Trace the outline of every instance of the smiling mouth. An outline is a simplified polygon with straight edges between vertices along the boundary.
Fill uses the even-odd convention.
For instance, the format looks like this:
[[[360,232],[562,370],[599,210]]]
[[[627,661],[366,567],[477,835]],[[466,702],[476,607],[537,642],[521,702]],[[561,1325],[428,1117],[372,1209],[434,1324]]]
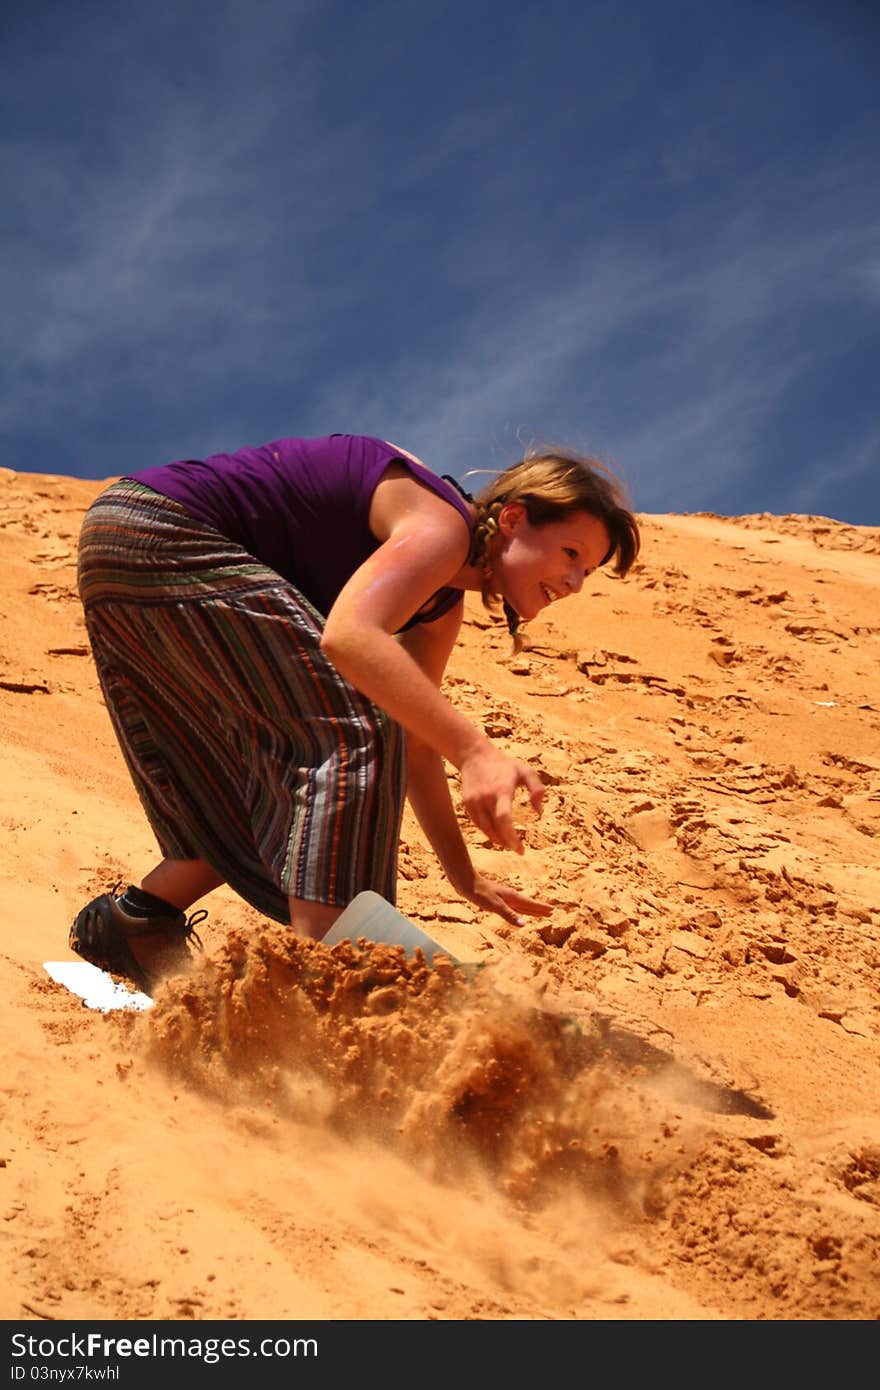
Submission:
[[[558,593],[545,583],[541,583],[540,587],[548,603],[555,601],[561,597]]]

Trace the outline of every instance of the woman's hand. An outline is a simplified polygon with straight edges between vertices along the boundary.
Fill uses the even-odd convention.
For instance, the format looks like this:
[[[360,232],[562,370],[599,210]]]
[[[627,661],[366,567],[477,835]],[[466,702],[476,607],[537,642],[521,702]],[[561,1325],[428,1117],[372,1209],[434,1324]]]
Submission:
[[[535,813],[540,814],[545,790],[539,775],[527,764],[508,757],[496,750],[486,739],[480,746],[466,757],[460,767],[462,801],[471,820],[493,843],[522,854],[524,847],[513,820],[513,801],[518,788],[525,787]]]
[[[525,915],[543,917],[550,915],[553,910],[551,906],[532,899],[512,887],[487,878],[475,872],[472,883],[467,888],[455,885],[465,898],[479,908],[496,913],[511,924],[518,926],[525,926]]]

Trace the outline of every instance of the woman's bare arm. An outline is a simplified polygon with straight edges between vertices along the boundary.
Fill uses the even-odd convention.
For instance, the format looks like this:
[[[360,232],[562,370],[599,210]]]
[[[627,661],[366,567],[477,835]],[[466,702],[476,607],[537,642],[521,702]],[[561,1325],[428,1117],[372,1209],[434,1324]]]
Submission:
[[[465,565],[469,546],[468,527],[457,511],[413,479],[393,476],[377,486],[370,521],[382,543],[345,585],[327,617],[322,646],[341,674],[420,740],[461,771],[463,803],[475,824],[495,842],[520,853],[523,849],[512,818],[513,798],[518,787],[525,785],[537,810],[543,795],[543,785],[534,770],[501,754],[478,728],[458,712],[394,635],[437,590],[449,584]]]
[[[462,896],[484,909],[495,912],[514,925],[523,925],[523,914],[546,916],[551,911],[549,907],[503,884],[489,879],[475,869],[454,809],[443,759],[435,749],[413,735],[407,734],[407,793],[410,804],[450,883]],[[456,609],[433,623],[416,625],[398,638],[405,648],[435,685],[439,686],[460,627],[463,604],[459,604]]]

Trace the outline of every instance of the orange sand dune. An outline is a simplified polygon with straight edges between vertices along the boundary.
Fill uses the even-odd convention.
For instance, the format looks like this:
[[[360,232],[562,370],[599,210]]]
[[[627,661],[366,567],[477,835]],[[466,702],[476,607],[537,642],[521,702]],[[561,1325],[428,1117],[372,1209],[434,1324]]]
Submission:
[[[642,561],[626,582],[606,577],[532,625],[521,657],[474,600],[447,679],[448,695],[504,747],[532,760],[549,786],[542,820],[522,814],[525,857],[495,851],[466,829],[478,863],[554,904],[554,915],[517,931],[455,899],[406,816],[399,908],[486,967],[470,979],[443,967],[431,972],[385,948],[300,945],[223,889],[206,901],[205,952],[191,975],[168,981],[149,1015],[94,1013],[44,976],[43,961],[68,958],[67,925],[87,897],[144,871],[156,853],[98,692],[75,590],[75,546],[81,515],[102,484],[0,471],[0,697],[4,766],[0,866],[6,925],[2,952],[4,1319],[736,1319],[876,1319],[880,1313],[880,862],[879,532],[814,517],[647,516]]]

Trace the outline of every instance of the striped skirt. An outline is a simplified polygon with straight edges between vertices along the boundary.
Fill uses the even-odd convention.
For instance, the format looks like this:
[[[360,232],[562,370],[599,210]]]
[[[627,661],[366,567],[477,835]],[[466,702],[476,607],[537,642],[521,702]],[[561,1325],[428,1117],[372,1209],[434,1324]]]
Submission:
[[[397,850],[404,795],[404,738],[402,729],[341,676],[320,649],[323,617],[290,583],[170,499],[127,479],[110,486],[89,508],[81,530],[78,574],[86,624],[101,687],[127,766],[164,857],[206,860],[240,896],[265,915],[288,923],[290,897],[343,906],[365,888],[395,902]]]

